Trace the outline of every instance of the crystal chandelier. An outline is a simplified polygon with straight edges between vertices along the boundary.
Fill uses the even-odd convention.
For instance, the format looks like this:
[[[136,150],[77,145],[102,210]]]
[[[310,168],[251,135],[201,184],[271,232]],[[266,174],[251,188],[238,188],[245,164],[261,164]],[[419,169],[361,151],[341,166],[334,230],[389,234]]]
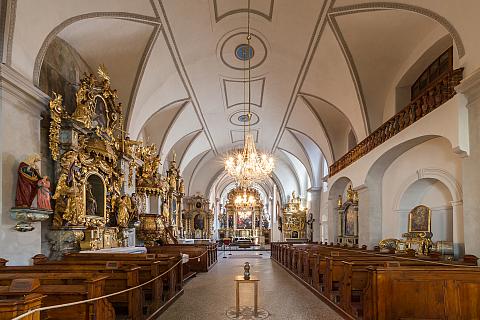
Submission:
[[[237,195],[234,201],[235,206],[240,207],[253,207],[256,203],[256,201],[254,195],[250,193],[247,194],[247,189],[244,189],[243,194],[244,195],[237,194]]]
[[[248,60],[248,101],[245,101],[244,106],[244,112],[247,116],[248,122],[248,130],[244,121],[244,146],[242,151],[236,151],[225,160],[225,169],[229,175],[233,177],[239,186],[243,187],[247,187],[251,186],[253,182],[264,180],[269,177],[274,168],[274,159],[266,154],[257,153],[253,136],[250,129],[251,125],[251,64],[252,52],[250,44],[251,39],[250,26],[250,0],[248,0],[247,46],[243,48],[246,52],[242,55]],[[248,105],[248,113],[246,113],[245,105]],[[244,93],[245,91],[245,81],[244,82]]]

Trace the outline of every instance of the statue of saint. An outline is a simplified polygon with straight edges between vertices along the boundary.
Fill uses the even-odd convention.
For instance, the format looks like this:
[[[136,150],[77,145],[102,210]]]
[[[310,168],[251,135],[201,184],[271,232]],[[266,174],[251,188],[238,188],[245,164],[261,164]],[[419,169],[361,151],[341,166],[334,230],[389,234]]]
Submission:
[[[15,206],[18,207],[31,207],[32,203],[34,199],[37,194],[37,188],[38,180],[41,179],[38,168],[37,164],[41,159],[38,154],[31,154],[25,161],[21,162],[18,168],[18,178],[16,191]]]
[[[92,118],[94,114],[94,109],[91,105],[91,102],[88,101],[88,85],[86,81],[82,81],[82,83],[80,87],[76,93],[76,109],[72,115],[72,119],[77,121],[83,124],[87,128],[92,128]]]
[[[38,188],[37,195],[37,207],[40,209],[48,210],[52,210],[51,206],[50,197],[50,181],[48,177],[49,176],[44,176],[43,178],[39,180],[37,184]]]
[[[315,220],[312,213],[310,213],[309,216],[308,220],[306,222],[309,228],[309,242],[313,242],[313,224]]]
[[[98,207],[97,206],[97,202],[93,194],[91,185],[87,180],[86,185],[86,214],[89,215],[97,215],[97,211]]]
[[[127,228],[130,218],[129,211],[131,210],[130,207],[130,199],[127,195],[123,195],[118,202],[117,224],[118,227]]]

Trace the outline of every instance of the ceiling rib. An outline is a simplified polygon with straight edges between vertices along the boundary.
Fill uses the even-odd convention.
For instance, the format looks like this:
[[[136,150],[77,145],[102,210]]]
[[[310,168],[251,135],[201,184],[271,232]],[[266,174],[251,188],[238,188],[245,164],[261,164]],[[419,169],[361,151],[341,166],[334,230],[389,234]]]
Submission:
[[[134,81],[134,83],[129,100],[126,111],[126,128],[128,128],[130,124],[131,118],[131,111],[136,100],[137,95],[140,84],[142,80],[145,69],[150,57],[153,48],[159,35],[163,26],[159,25],[154,28],[154,29],[145,47]]]
[[[313,32],[311,37],[310,42],[294,86],[287,108],[286,112],[283,118],[282,123],[271,151],[273,153],[279,144],[296,101],[298,92],[302,86],[307,74],[308,70],[317,48],[320,39],[326,24],[328,12],[334,4],[335,0],[325,0],[321,9]]]
[[[219,154],[218,153],[215,144],[207,125],[200,106],[198,99],[194,90],[191,82],[184,65],[173,34],[162,0],[158,0],[158,5],[159,3],[161,13],[160,18],[163,26],[166,26],[161,30],[164,36],[171,55],[176,67],[177,71],[188,94],[191,100],[194,107],[195,112],[203,128],[210,145],[215,155]]]
[[[363,91],[357,69],[355,65],[353,57],[343,36],[334,15],[329,15],[328,20],[331,28],[339,44],[346,61],[351,74],[352,80],[355,86],[357,97],[361,108],[363,120],[367,136],[370,132],[370,126],[368,114],[366,110],[366,106]]]

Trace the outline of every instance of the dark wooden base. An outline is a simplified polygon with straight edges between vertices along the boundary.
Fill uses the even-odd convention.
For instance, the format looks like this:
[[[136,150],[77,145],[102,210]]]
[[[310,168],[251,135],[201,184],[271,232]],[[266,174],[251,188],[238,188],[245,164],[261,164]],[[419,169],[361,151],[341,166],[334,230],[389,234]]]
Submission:
[[[272,258],[270,259],[274,261],[286,271],[306,287],[326,304],[335,311],[342,317],[345,319],[351,320],[355,320],[357,318],[355,318],[351,315],[347,313],[332,301],[320,292],[314,288],[308,283],[303,280],[303,279],[276,260]]]

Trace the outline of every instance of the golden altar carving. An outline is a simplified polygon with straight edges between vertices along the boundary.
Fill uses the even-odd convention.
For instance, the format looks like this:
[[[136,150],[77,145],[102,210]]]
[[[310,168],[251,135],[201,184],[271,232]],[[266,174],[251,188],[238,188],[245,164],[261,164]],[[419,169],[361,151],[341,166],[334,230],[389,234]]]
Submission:
[[[424,205],[419,205],[411,210],[408,216],[408,232],[401,235],[406,238],[405,242],[408,249],[413,249],[419,254],[425,255],[429,253],[433,245],[431,238],[432,238],[433,234],[431,231],[431,209]]]
[[[245,241],[261,244],[269,243],[270,239],[269,222],[268,216],[264,209],[264,205],[261,199],[260,194],[255,188],[246,188],[238,187],[227,193],[227,202],[224,211],[218,216],[220,227],[218,230],[218,235],[220,239],[226,238],[235,239],[241,238]]]
[[[200,195],[194,195],[196,196],[185,197],[183,201],[184,203],[184,208],[182,212],[182,223],[184,228],[183,233],[183,238],[196,239],[209,239],[213,237],[213,220],[214,216],[213,212],[210,208],[210,201]]]
[[[97,77],[92,74],[83,76],[76,93],[75,106],[64,107],[62,96],[54,93],[50,103],[50,119],[49,146],[52,158],[55,162],[54,182],[56,186],[53,197],[55,201],[52,231],[61,232],[84,230],[83,241],[77,246],[88,250],[121,245],[117,239],[124,237],[116,233],[124,234],[121,229],[128,228],[134,214],[134,205],[130,195],[126,195],[124,189],[125,170],[131,169],[135,163],[135,159],[125,153],[125,149],[132,150],[132,146],[126,144],[121,103],[117,103],[117,91],[110,87],[110,79],[104,67],[100,65]],[[74,109],[72,113],[68,112],[69,109]]]
[[[344,203],[343,200],[342,195],[339,195],[337,202],[337,211],[338,215],[337,224],[337,243],[343,244],[354,245],[358,245],[358,204],[359,200],[357,191],[354,191],[350,185],[346,193],[346,200]]]
[[[433,233],[431,231],[431,209],[423,204],[415,207],[409,212],[408,219],[408,232],[401,234],[404,239],[385,239],[379,242],[380,248],[395,249],[396,252],[403,252],[409,249],[415,250],[416,254],[421,255],[428,255],[431,251],[438,250],[437,245],[432,242]],[[444,248],[449,243],[445,241],[441,241],[439,247],[441,244]],[[395,240],[395,248],[393,245],[393,240]]]
[[[290,199],[283,209],[281,220],[281,229],[283,236],[284,240],[288,241],[295,239],[299,239],[307,241],[306,226],[307,212],[307,208],[302,208],[301,203],[301,197],[296,195],[293,191]]]

